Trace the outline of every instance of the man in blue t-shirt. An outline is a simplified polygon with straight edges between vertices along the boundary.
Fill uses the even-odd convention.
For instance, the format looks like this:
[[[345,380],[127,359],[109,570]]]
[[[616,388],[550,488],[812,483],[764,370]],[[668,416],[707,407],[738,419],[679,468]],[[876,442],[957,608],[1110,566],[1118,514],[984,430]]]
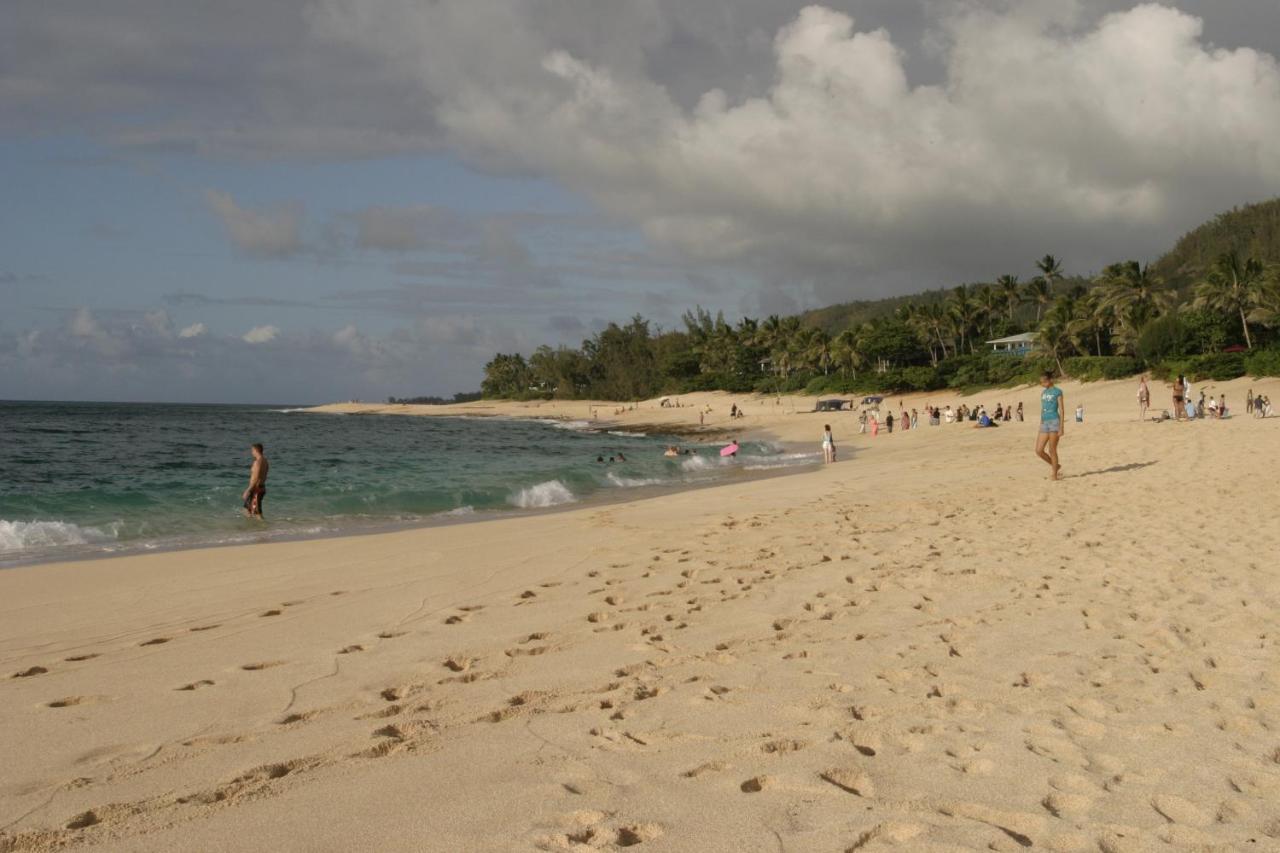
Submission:
[[[1054,379],[1051,371],[1045,371],[1041,377],[1041,419],[1036,446],[1036,455],[1050,465],[1052,470],[1051,479],[1061,479],[1058,452],[1059,441],[1064,432],[1065,418],[1065,404],[1062,390],[1054,385]]]

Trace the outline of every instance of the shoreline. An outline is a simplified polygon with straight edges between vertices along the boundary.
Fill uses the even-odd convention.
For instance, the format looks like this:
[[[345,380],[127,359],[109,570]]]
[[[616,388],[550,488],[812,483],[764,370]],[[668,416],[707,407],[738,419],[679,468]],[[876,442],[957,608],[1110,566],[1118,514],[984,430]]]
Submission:
[[[372,520],[358,524],[318,531],[256,532],[246,528],[240,538],[221,541],[161,542],[153,540],[137,540],[106,549],[91,552],[47,554],[22,558],[0,558],[0,574],[11,569],[60,563],[85,563],[150,555],[256,546],[283,543],[366,537],[413,530],[423,530],[484,523],[513,518],[535,517],[582,509],[588,509],[660,498],[687,492],[808,473],[820,466],[820,459],[813,462],[751,470],[731,469],[720,478],[697,482],[680,481],[598,489],[587,496],[551,506],[474,509],[465,513],[449,510],[416,519]],[[793,451],[785,445],[774,443],[782,455]]]

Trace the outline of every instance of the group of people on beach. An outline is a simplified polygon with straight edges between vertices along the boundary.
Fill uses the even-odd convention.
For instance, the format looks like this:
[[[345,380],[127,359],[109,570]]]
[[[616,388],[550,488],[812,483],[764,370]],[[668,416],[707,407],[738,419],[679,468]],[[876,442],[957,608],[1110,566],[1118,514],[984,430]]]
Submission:
[[[1190,379],[1181,373],[1168,386],[1172,393],[1172,412],[1165,410],[1150,419],[1157,422],[1166,420],[1189,421],[1200,419],[1222,419],[1230,416],[1225,393],[1215,396],[1206,396],[1204,389],[1200,389],[1197,400]],[[1260,418],[1269,416],[1273,413],[1269,398],[1260,395],[1255,397],[1251,387],[1246,394],[1246,413]],[[1140,420],[1146,420],[1150,405],[1150,390],[1147,374],[1140,377],[1137,394]]]
[[[1061,479],[1058,444],[1065,431],[1066,411],[1062,390],[1055,385],[1053,372],[1047,371],[1041,375],[1041,417],[1035,448],[1036,456],[1051,466],[1051,479]],[[962,404],[954,411],[949,404],[943,409],[927,404],[925,410],[929,425],[937,426],[944,421],[948,423],[972,421],[976,429],[995,427],[1001,421],[1007,422],[1016,417],[1019,422],[1024,420],[1023,404],[1019,402],[1016,408],[1010,404],[998,404],[993,418],[981,404],[972,407]],[[831,425],[826,423],[823,430],[822,445],[824,463],[836,462],[836,448]],[[878,435],[879,420],[874,412],[863,411],[859,416],[860,434]],[[901,429],[919,428],[919,412],[913,408],[908,415],[905,407],[900,407],[899,424]],[[887,431],[892,432],[895,420],[891,410],[884,420]],[[1084,410],[1082,405],[1077,405],[1076,422],[1083,422]]]
[[[1016,407],[1012,404],[998,403],[993,414],[989,414],[986,407],[981,404],[970,406],[963,404],[954,409],[949,404],[944,407],[926,405],[923,414],[928,426],[957,423],[972,422],[977,426],[994,426],[1001,422],[1024,421],[1023,405],[1020,401]],[[882,426],[886,432],[893,433],[895,426],[901,431],[920,428],[921,412],[914,408],[908,411],[902,406],[897,417],[890,411],[881,419],[876,410],[859,412],[859,433],[877,436]]]

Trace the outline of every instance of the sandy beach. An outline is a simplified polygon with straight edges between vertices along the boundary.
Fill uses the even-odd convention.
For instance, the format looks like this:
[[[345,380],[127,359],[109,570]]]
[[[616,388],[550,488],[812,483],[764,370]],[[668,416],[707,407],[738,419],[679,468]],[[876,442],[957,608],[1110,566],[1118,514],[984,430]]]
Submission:
[[[706,436],[746,435],[816,448],[824,422],[833,424],[841,461],[816,471],[600,507],[383,534],[29,566],[0,572],[0,851],[99,850],[497,851],[638,849],[644,851],[1050,850],[1055,851],[1280,850],[1280,589],[1274,556],[1280,488],[1270,469],[1280,447],[1280,419],[1256,420],[1243,413],[1246,387],[1280,400],[1280,380],[1200,384],[1230,401],[1236,417],[1190,424],[1137,422],[1134,381],[1064,385],[1068,411],[1085,402],[1085,424],[1067,423],[1061,483],[1032,454],[1039,389],[903,396],[906,405],[1023,402],[1029,422],[984,431],[956,425],[861,437],[850,413],[812,414],[813,398],[707,394],[680,396],[681,408],[584,402],[417,407],[341,404],[328,411],[523,416],[603,420],[620,429],[694,429],[707,405]],[[1164,386],[1152,383],[1154,410],[1170,407]],[[744,405],[747,418],[728,421],[731,404]]]

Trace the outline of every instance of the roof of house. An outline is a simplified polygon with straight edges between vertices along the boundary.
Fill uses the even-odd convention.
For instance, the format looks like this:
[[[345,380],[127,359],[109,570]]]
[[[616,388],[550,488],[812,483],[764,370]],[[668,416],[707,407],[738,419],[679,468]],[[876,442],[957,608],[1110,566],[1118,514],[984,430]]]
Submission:
[[[1035,333],[1023,333],[994,340],[985,341],[988,344],[1007,344],[1034,343],[1038,337]]]

